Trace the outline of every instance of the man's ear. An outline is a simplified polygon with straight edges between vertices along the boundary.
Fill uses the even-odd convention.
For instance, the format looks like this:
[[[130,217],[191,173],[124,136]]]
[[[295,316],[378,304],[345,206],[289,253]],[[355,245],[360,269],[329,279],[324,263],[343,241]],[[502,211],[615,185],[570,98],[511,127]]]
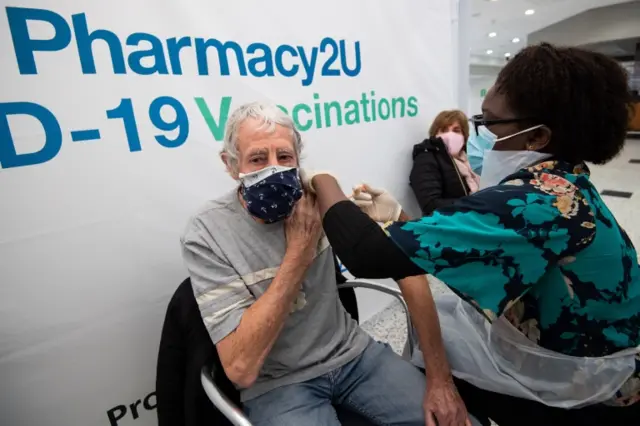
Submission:
[[[551,140],[551,136],[552,132],[547,126],[543,126],[530,133],[531,137],[527,145],[527,150],[543,152],[547,148]]]
[[[225,165],[228,174],[235,180],[239,180],[239,176],[238,173],[237,168],[233,167],[233,166],[232,162],[227,153],[221,153],[220,156],[221,159]]]

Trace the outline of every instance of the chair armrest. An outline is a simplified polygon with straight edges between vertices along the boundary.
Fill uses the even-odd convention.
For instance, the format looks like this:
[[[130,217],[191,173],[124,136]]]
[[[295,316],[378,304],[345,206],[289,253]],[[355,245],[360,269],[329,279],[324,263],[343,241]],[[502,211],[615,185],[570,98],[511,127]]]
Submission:
[[[384,285],[377,282],[365,280],[351,280],[338,285],[338,289],[345,288],[364,288],[379,291],[388,295],[392,296],[398,300],[403,308],[406,316],[407,328],[407,340],[402,355],[403,358],[410,360],[413,353],[414,347],[412,336],[413,327],[407,304],[403,299],[401,291]]]
[[[201,372],[201,382],[204,390],[208,397],[217,409],[235,426],[252,426],[252,424],[240,409],[236,406],[218,389],[213,380],[210,369],[206,366],[203,366]]]

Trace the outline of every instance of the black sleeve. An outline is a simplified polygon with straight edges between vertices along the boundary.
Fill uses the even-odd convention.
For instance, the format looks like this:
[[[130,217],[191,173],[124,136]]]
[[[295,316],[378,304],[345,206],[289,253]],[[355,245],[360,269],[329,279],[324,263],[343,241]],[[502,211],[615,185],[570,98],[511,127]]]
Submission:
[[[334,251],[352,275],[359,278],[391,278],[396,280],[411,276],[422,275],[426,272],[412,262],[404,253],[387,235],[376,222],[371,219],[350,201],[346,200],[338,203],[331,207],[324,216],[323,223],[325,232]]]
[[[443,198],[442,181],[443,178],[441,170],[433,153],[425,151],[415,155],[410,176],[410,185],[424,215],[430,215],[436,209],[452,204],[455,200],[454,198]]]
[[[356,322],[359,322],[359,316],[357,300],[354,288],[341,288],[338,292],[339,298],[342,304],[345,309],[352,317]],[[334,264],[336,272],[336,280],[338,285],[344,283],[348,281],[341,272],[337,257],[334,254]]]

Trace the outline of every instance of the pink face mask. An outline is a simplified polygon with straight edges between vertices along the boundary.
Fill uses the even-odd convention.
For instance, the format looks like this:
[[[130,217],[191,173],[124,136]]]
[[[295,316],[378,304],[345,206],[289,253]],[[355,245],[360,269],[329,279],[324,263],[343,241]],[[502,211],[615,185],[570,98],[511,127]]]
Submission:
[[[448,132],[441,133],[437,135],[437,136],[443,139],[445,145],[450,155],[455,157],[459,155],[460,152],[464,146],[465,141],[463,135],[455,132],[450,131]]]

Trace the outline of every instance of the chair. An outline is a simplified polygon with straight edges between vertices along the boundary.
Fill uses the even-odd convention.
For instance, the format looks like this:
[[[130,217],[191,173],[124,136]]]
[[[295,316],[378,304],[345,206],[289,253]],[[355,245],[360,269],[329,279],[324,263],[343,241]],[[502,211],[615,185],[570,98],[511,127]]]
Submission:
[[[251,426],[252,424],[239,407],[239,401],[236,394],[232,398],[219,388],[224,387],[228,389],[230,383],[221,366],[218,358],[212,363],[204,365],[201,371],[201,382],[205,393],[213,404],[233,426]],[[409,361],[413,350],[413,343],[410,337],[412,328],[411,321],[408,308],[399,290],[388,287],[372,281],[355,280],[357,281],[347,281],[337,285],[346,310],[351,314],[354,319],[358,319],[357,304],[345,303],[345,294],[352,293],[354,288],[364,288],[378,291],[395,297],[404,309],[407,320],[408,337],[401,356]],[[346,413],[338,408],[337,412],[342,424],[350,426],[369,425],[366,421],[350,413]]]

